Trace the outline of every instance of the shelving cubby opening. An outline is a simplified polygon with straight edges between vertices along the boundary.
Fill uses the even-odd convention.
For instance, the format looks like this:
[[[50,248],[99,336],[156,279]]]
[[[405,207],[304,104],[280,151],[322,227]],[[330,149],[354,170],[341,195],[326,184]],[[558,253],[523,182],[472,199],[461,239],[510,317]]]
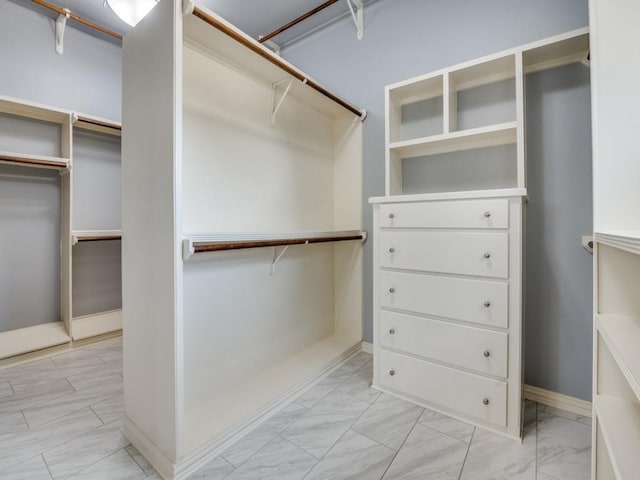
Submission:
[[[443,124],[444,120],[443,85],[443,75],[427,78],[388,90],[388,97],[389,113],[387,118],[389,123],[389,142],[395,142],[439,135],[444,133]]]

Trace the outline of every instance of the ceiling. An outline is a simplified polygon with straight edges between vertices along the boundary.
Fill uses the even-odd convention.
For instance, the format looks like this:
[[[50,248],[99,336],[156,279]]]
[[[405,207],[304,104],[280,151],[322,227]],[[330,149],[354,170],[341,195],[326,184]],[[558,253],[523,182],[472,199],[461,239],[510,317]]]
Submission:
[[[195,2],[206,7],[217,13],[256,39],[271,32],[301,15],[323,3],[326,0],[199,0]],[[47,0],[60,7],[67,8],[72,12],[95,22],[119,33],[125,34],[131,28],[118,18],[105,3],[105,0]],[[304,34],[324,24],[344,15],[348,12],[347,0],[341,0],[301,23],[272,39],[280,45],[284,45]],[[10,0],[23,6],[29,6],[34,9],[50,16],[55,16],[55,14],[33,3],[29,0]]]

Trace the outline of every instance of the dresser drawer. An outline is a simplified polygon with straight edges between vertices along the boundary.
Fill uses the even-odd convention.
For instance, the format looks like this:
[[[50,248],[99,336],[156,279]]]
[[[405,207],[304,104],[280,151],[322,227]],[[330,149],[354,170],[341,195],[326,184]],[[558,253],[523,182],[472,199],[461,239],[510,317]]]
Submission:
[[[506,404],[507,388],[506,383],[477,375],[467,373],[428,362],[381,350],[378,354],[378,382],[382,387],[442,406],[493,424],[506,427]]]
[[[380,306],[395,309],[460,320],[479,324],[507,328],[508,326],[508,284],[503,282],[454,278],[417,274],[379,271],[379,298]]]
[[[461,232],[415,231],[411,232],[401,231],[382,231],[379,235],[379,259],[381,267],[416,270],[434,272],[507,278],[509,274],[508,269],[508,232]]]
[[[499,228],[504,229],[508,228],[508,199],[480,199],[476,200],[468,200],[391,204],[380,204],[380,226],[384,228],[418,228],[422,227],[435,228],[481,228],[486,229]]]
[[[507,363],[508,337],[507,333],[499,332],[453,324],[448,322],[385,311],[380,311],[379,333],[380,346],[394,349],[446,363],[484,373],[507,378]]]

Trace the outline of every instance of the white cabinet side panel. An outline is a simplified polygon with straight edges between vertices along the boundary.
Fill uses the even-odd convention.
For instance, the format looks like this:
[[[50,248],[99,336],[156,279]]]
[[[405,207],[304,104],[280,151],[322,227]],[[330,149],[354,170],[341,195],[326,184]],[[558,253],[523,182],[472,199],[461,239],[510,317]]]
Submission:
[[[177,179],[180,125],[179,88],[181,25],[180,2],[162,1],[125,38],[123,52],[124,81],[123,88],[123,135],[122,139],[123,161],[123,238],[122,242],[123,274],[124,386],[126,416],[172,463],[180,456],[179,395],[181,353],[179,285],[180,277],[177,235],[179,235]]]

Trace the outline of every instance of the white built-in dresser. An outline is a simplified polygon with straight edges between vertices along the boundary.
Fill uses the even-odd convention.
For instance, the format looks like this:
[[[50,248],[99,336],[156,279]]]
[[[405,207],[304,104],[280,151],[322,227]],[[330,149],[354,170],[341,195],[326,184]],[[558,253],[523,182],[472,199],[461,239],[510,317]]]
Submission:
[[[589,46],[588,31],[583,29],[388,86],[386,90],[386,196],[373,198],[374,334],[374,388],[517,439],[522,437],[523,332],[523,207],[526,195],[525,122],[525,75],[532,72],[585,59]]]

